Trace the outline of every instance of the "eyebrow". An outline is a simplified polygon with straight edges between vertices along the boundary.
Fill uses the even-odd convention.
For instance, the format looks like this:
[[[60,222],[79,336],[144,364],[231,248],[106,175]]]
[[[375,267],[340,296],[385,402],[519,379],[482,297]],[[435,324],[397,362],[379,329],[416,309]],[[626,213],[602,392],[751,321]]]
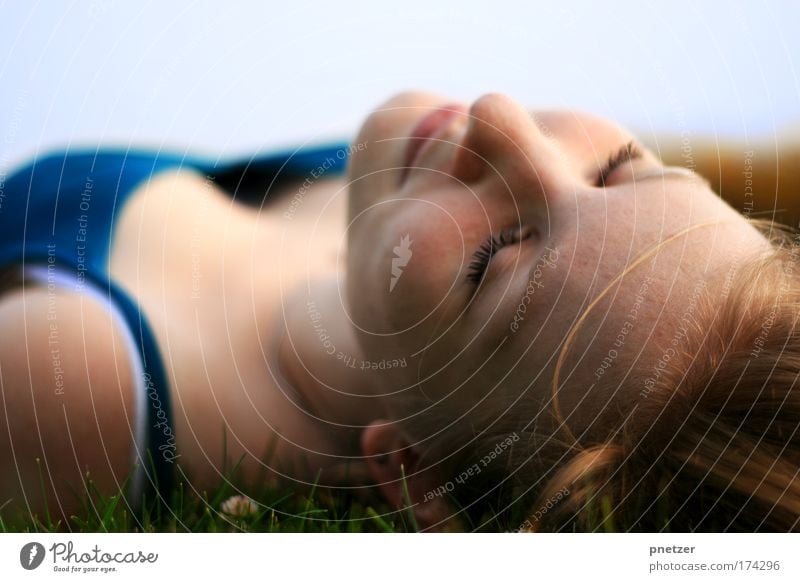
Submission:
[[[634,176],[633,183],[635,186],[643,182],[668,179],[673,178],[699,182],[713,190],[709,181],[704,177],[690,169],[678,166],[667,166],[651,172],[646,173],[645,175],[640,177]]]

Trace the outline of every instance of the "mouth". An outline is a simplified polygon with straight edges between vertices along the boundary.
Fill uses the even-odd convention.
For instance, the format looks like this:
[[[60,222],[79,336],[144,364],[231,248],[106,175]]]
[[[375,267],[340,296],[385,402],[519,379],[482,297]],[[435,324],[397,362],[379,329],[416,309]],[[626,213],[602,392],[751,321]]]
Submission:
[[[404,183],[411,169],[416,165],[422,154],[426,145],[439,136],[447,129],[451,120],[457,116],[467,114],[467,108],[459,104],[448,104],[432,111],[423,117],[414,127],[408,137],[408,144],[405,151],[404,163],[400,179],[400,186]]]

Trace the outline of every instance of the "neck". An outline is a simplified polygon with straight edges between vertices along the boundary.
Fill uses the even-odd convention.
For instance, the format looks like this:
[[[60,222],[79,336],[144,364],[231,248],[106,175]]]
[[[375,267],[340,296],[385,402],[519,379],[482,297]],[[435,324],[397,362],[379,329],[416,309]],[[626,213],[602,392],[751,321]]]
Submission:
[[[384,399],[378,395],[386,390],[380,384],[380,379],[365,359],[346,311],[337,278],[333,276],[307,285],[299,285],[285,304],[285,323],[279,343],[278,364],[286,379],[296,392],[301,402],[311,414],[331,423],[358,426],[364,426],[386,415]]]

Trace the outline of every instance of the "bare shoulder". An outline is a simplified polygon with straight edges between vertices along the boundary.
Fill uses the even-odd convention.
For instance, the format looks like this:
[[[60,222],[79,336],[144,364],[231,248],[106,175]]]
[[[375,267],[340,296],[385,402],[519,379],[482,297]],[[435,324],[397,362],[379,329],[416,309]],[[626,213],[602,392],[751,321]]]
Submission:
[[[15,289],[0,296],[0,378],[5,414],[0,415],[0,465],[5,475],[14,475],[19,478],[2,480],[0,491],[3,500],[24,501],[33,508],[40,507],[39,472],[43,473],[48,487],[50,511],[61,507],[67,513],[74,508],[74,493],[83,490],[83,478],[88,470],[101,491],[115,494],[130,467],[133,419],[133,366],[119,324],[105,306],[80,293],[38,286]]]

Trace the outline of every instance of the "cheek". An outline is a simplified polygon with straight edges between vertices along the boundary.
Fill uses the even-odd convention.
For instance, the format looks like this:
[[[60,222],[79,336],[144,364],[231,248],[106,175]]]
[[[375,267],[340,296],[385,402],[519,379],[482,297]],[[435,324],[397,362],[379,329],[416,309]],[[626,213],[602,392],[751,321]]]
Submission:
[[[393,332],[402,332],[416,328],[427,334],[435,326],[445,324],[451,320],[452,312],[462,309],[465,292],[463,265],[469,262],[472,253],[474,230],[465,226],[464,210],[437,206],[430,203],[418,203],[416,210],[393,234],[400,244],[393,246],[388,266],[394,287],[386,296],[389,321]],[[409,251],[404,257],[401,251],[406,243],[410,240]]]
[[[391,342],[398,345],[418,346],[427,341],[440,325],[448,321],[462,309],[466,291],[461,268],[471,255],[474,235],[467,231],[464,205],[454,210],[433,199],[387,203],[382,221],[376,221],[351,241],[354,247],[351,251],[354,261],[350,272],[349,291],[350,303],[356,323],[367,332],[391,338]]]

